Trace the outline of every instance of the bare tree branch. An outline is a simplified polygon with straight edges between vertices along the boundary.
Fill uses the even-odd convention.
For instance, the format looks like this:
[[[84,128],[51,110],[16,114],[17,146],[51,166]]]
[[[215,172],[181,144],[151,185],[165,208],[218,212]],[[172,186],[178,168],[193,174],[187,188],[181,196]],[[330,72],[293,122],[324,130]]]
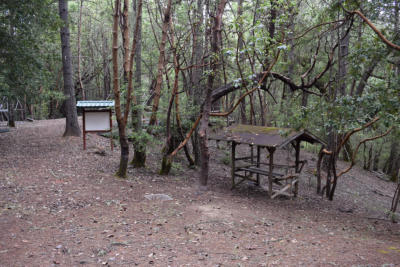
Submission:
[[[353,11],[350,11],[346,10],[342,5],[343,10],[347,13],[348,13],[352,15],[358,15],[363,21],[367,23],[367,24],[378,36],[385,44],[394,49],[398,51],[400,51],[400,46],[395,44],[390,41],[383,35],[381,31],[378,30],[374,24],[370,21],[366,17],[363,13],[357,10]]]
[[[350,166],[346,169],[341,172],[337,175],[338,178],[344,174],[350,171],[355,164],[355,161],[359,148],[363,143],[381,138],[389,134],[393,128],[393,126],[392,126],[384,133],[380,135],[369,138],[363,139],[365,140],[360,141],[353,153]]]

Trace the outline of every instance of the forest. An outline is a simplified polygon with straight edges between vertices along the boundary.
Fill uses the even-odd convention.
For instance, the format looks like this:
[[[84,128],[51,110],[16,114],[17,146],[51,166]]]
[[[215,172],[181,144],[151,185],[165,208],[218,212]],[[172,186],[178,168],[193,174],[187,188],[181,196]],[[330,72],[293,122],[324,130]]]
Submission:
[[[112,100],[116,103],[113,114],[114,128],[109,134],[117,145],[118,161],[110,161],[107,171],[118,177],[116,182],[132,180],[132,169],[140,174],[141,170],[152,169],[155,176],[168,178],[181,168],[196,173],[194,182],[205,195],[215,186],[214,167],[216,153],[229,165],[232,161],[225,151],[215,152],[214,141],[210,140],[214,133],[238,124],[297,130],[307,129],[326,142],[322,148],[307,144],[301,147],[318,163],[307,169],[318,182],[315,197],[336,201],[337,192],[354,168],[385,182],[390,190],[386,214],[396,223],[398,216],[396,212],[400,195],[400,0],[318,0],[57,0],[2,0],[0,6],[0,126],[9,129],[11,135],[18,122],[55,121],[63,119],[62,135],[65,139],[82,136],[81,110],[76,107],[77,100]],[[78,144],[82,139],[72,139]]]

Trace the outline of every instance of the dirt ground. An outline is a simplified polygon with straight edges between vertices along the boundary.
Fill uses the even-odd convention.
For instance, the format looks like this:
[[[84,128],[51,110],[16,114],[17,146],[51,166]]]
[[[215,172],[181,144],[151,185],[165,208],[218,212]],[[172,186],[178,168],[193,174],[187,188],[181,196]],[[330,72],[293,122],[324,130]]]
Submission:
[[[355,168],[341,179],[333,203],[315,194],[315,178],[311,178],[315,162],[315,155],[303,153],[309,161],[302,178],[298,199],[279,198],[269,201],[265,192],[251,185],[245,184],[234,190],[230,190],[229,166],[222,164],[221,158],[226,157],[227,149],[217,149],[213,143],[209,191],[198,191],[198,171],[186,168],[185,159],[178,159],[170,176],[159,176],[160,146],[154,146],[149,154],[147,167],[143,169],[129,169],[129,177],[125,180],[117,179],[114,175],[119,163],[119,150],[110,151],[108,139],[95,135],[89,135],[88,150],[82,151],[82,138],[62,138],[65,120],[48,120],[22,123],[7,133],[0,133],[0,266],[400,266],[400,224],[391,223],[384,215],[389,208],[395,186],[365,171]],[[148,194],[166,194],[173,200],[147,199]]]

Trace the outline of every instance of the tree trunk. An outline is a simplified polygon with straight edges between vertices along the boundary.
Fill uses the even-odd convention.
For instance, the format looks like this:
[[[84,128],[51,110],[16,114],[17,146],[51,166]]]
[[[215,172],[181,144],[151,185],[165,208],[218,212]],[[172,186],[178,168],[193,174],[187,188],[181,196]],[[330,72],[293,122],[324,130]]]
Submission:
[[[136,49],[136,45],[138,41],[137,37],[139,26],[138,22],[141,17],[141,12],[142,2],[139,0],[139,9],[136,15],[136,24],[134,36],[127,65],[124,64],[124,70],[127,74],[128,88],[126,95],[126,100],[124,113],[122,113],[118,73],[118,23],[120,7],[120,0],[115,0],[115,12],[113,22],[113,48],[112,53],[113,65],[114,87],[115,107],[116,115],[119,131],[121,150],[120,166],[116,175],[120,177],[126,177],[127,168],[129,157],[129,146],[126,134],[126,127],[132,99],[133,83],[133,62]],[[129,31],[129,28],[123,26],[123,37],[127,35],[125,31]],[[127,13],[128,8],[127,4],[127,0],[125,0],[124,10],[125,8]],[[125,20],[130,20],[126,15]],[[125,53],[130,50],[125,48]]]
[[[383,147],[384,142],[383,141],[380,145],[379,150],[375,150],[373,161],[373,171],[378,171],[379,169],[379,165],[381,154]]]
[[[395,211],[396,212],[398,204],[400,200],[400,183],[398,183],[397,187],[394,194],[392,201],[391,210],[390,210],[393,214],[394,215]],[[395,216],[392,217],[392,218],[393,223],[394,222],[396,221]]]
[[[237,43],[236,60],[237,67],[239,71],[239,75],[242,76],[241,65],[244,59],[244,54],[239,51],[243,50],[244,43],[243,36],[243,29],[242,31],[243,26],[241,22],[241,16],[243,16],[243,0],[238,0],[238,11],[237,11],[239,19],[239,26]],[[246,107],[246,99],[243,99],[240,104],[240,110],[241,124],[247,124]],[[240,93],[243,94],[243,92]]]
[[[351,159],[353,152],[350,140],[349,141],[345,143],[342,154],[343,158],[343,160],[348,162],[352,160]]]
[[[193,60],[192,65],[200,65],[203,63],[204,43],[202,37],[202,29],[204,22],[204,18],[203,11],[204,7],[203,4],[203,0],[197,0],[196,16],[196,20],[193,31]],[[192,72],[191,86],[193,90],[192,94],[193,104],[195,108],[200,108],[200,104],[203,98],[202,89],[204,84],[201,80],[203,73],[203,67],[195,67]],[[200,152],[199,145],[199,138],[198,129],[197,127],[192,138],[192,143],[195,165],[200,166],[201,162]],[[195,120],[195,116],[193,116],[193,120]]]
[[[394,138],[391,144],[391,148],[389,157],[385,166],[384,171],[386,174],[390,176],[391,180],[395,181],[396,177],[397,179],[398,168],[399,170],[399,165],[398,163],[400,159],[399,148],[400,146],[398,140],[395,138]]]
[[[128,80],[129,64],[130,66],[129,60],[130,56],[129,49],[129,38],[130,34],[129,29],[129,0],[123,0],[123,10],[121,14],[121,17],[120,21],[122,34],[123,56],[123,63],[124,77],[124,81],[126,84]]]
[[[102,39],[103,37],[102,44],[102,57],[103,77],[103,98],[104,100],[108,99],[109,95],[111,91],[111,76],[109,63],[108,56],[108,50],[109,50],[107,38],[104,35],[104,33],[102,33]]]
[[[345,29],[343,29],[344,33],[343,32],[342,36],[338,36],[339,40],[338,59],[339,63],[338,78],[338,86],[340,95],[343,96],[346,94],[346,90],[347,84],[346,80],[347,72],[347,56],[349,52],[350,34],[346,32],[348,31]]]
[[[166,125],[166,141],[163,150],[162,166],[159,173],[162,175],[167,175],[172,167],[172,162],[168,156],[173,150],[173,143],[171,131],[171,113],[173,106],[173,104],[177,94],[179,82],[179,72],[180,70],[179,59],[177,55],[176,48],[174,42],[174,37],[171,29],[171,36],[170,40],[173,51],[174,71],[174,83],[170,98],[167,112]]]
[[[113,21],[113,33],[112,50],[113,72],[113,87],[115,102],[115,109],[119,132],[119,136],[121,148],[121,152],[119,169],[116,173],[116,176],[123,178],[127,177],[126,176],[128,159],[129,159],[129,148],[127,139],[125,131],[126,125],[125,125],[122,117],[120,97],[119,79],[118,62],[118,24],[120,8],[120,0],[115,0],[115,5],[114,9],[115,11]]]
[[[373,147],[372,144],[371,144],[368,151],[368,158],[366,166],[366,170],[370,171],[371,170],[372,160],[372,155],[373,149],[372,151]]]
[[[201,170],[200,183],[202,186],[206,186],[208,181],[209,163],[208,133],[209,112],[211,111],[212,93],[214,82],[214,76],[216,72],[218,65],[218,60],[216,56],[212,56],[210,64],[211,71],[207,78],[206,97],[203,106],[202,113],[202,117],[200,122],[199,133],[200,140],[201,160]],[[220,0],[216,13],[214,17],[214,24],[212,29],[211,46],[211,52],[215,55],[219,55],[219,47],[221,43],[221,33],[222,17],[225,7],[227,0]]]
[[[81,36],[82,18],[82,14],[83,4],[84,0],[79,0],[80,4],[79,17],[78,26],[77,43],[78,57],[77,68],[78,80],[80,88],[80,90],[82,94],[82,99],[85,100],[86,100],[86,96],[82,81],[81,74]]]
[[[148,132],[151,132],[151,126],[155,125],[157,121],[157,112],[159,107],[159,103],[161,94],[162,79],[165,61],[165,50],[167,38],[168,30],[170,26],[172,0],[168,0],[167,6],[164,12],[163,20],[162,33],[161,41],[159,49],[160,53],[157,68],[157,73],[156,84],[154,90],[154,97],[153,101],[152,112],[149,123]]]
[[[60,33],[61,37],[62,53],[63,75],[64,81],[64,95],[66,98],[64,101],[65,114],[66,118],[66,127],[63,136],[80,136],[80,131],[77,114],[72,74],[72,66],[70,44],[70,35],[68,23],[68,0],[59,0],[59,14],[64,24],[61,28]]]
[[[142,74],[142,68],[141,64],[142,56],[142,48],[141,41],[139,41],[136,46],[135,61],[135,73],[134,77],[137,90],[135,92],[135,97],[133,102],[134,106],[132,109],[132,120],[133,130],[136,134],[141,135],[146,133],[143,133],[142,124],[141,94],[142,80],[141,78]],[[138,168],[145,167],[146,157],[146,143],[142,141],[136,140],[133,143],[134,155],[131,164],[133,167]],[[138,32],[137,39],[140,40],[142,39],[142,18],[140,18],[138,27]],[[136,2],[135,0],[132,2],[135,3],[133,9],[137,15],[138,12]]]
[[[8,100],[8,127],[16,127],[15,123],[14,106],[12,101],[9,96]]]

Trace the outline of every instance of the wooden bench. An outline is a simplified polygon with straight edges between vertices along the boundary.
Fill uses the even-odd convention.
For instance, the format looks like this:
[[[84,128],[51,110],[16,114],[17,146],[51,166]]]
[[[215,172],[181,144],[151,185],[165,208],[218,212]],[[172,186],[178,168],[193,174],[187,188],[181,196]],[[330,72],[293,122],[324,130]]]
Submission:
[[[296,197],[298,190],[298,174],[287,174],[287,175],[280,173],[272,172],[272,176],[273,178],[272,182],[280,186],[285,186],[278,190],[273,190],[271,194],[272,199],[280,195],[291,197]],[[260,168],[253,164],[243,166],[236,167],[234,173],[234,177],[242,178],[237,182],[233,179],[232,189],[234,188],[243,182],[247,180],[253,182],[257,185],[260,185],[259,175],[263,175],[269,177],[270,173],[269,170],[264,169]],[[281,165],[274,165],[274,167],[291,167],[293,166]],[[257,178],[255,180],[251,174],[257,174]],[[244,175],[239,173],[237,172],[244,172]]]

